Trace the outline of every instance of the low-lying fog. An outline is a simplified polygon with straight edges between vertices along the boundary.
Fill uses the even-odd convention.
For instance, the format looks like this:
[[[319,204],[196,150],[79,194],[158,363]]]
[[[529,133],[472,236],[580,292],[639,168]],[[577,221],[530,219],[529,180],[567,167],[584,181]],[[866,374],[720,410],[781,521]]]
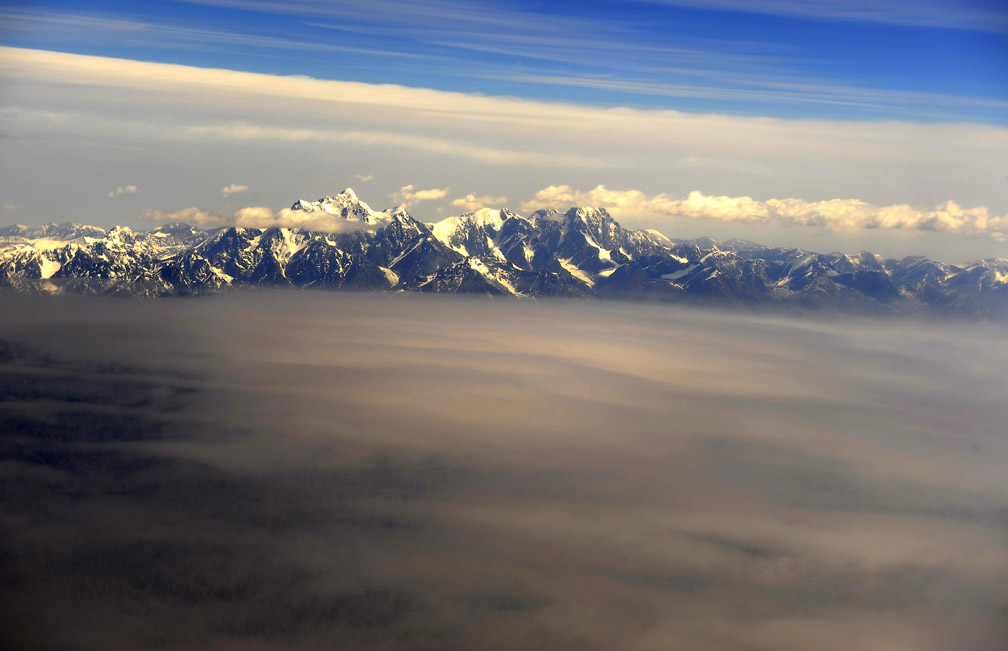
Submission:
[[[154,301],[0,296],[0,629],[7,642],[31,648],[685,649],[1004,649],[1008,639],[1008,328],[997,325],[793,319],[616,303],[517,302],[425,296],[263,292],[210,298]]]

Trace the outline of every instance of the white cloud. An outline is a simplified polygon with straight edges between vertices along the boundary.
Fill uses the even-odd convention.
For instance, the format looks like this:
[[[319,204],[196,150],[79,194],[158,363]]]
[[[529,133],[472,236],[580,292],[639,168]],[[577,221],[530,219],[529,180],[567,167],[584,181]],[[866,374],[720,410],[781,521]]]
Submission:
[[[334,233],[362,230],[375,230],[377,226],[359,222],[349,221],[339,216],[323,212],[308,212],[286,208],[275,213],[267,207],[247,207],[234,212],[234,225],[242,227],[263,228],[279,227],[296,228],[302,228],[314,231]]]
[[[134,194],[142,191],[135,185],[127,185],[125,186],[118,186],[115,190],[108,192],[108,198],[114,198],[126,194]]]
[[[206,171],[186,147],[213,145],[221,154],[214,162],[244,169],[249,156],[269,157],[296,151],[296,165],[277,165],[267,181],[274,187],[298,188],[307,170],[333,164],[333,149],[339,149],[340,176],[381,168],[383,177],[408,180],[418,165],[437,170],[453,185],[475,187],[488,177],[500,179],[494,190],[512,197],[527,197],[543,186],[543,177],[561,173],[569,195],[604,182],[587,200],[567,202],[607,205],[617,215],[622,204],[641,217],[701,214],[707,219],[768,225],[761,234],[791,238],[779,225],[819,223],[821,233],[846,229],[932,229],[956,234],[981,229],[993,238],[1007,229],[1000,221],[1008,206],[1002,183],[1008,127],[962,123],[788,119],[571,104],[372,84],[250,73],[0,47],[0,83],[6,91],[0,106],[0,119],[11,136],[46,139],[29,153],[35,163],[63,160],[81,142],[143,149],[177,170],[189,163],[208,176],[221,168]],[[15,170],[0,181],[0,193],[20,206],[46,189],[30,176]],[[57,196],[47,210],[100,214],[100,192],[92,205]],[[763,201],[752,197],[832,197],[857,197],[863,202]],[[117,150],[101,151],[103,169],[122,169],[124,161]],[[173,200],[183,200],[189,189],[180,182]],[[607,187],[637,187],[640,197]],[[156,178],[159,188],[174,182],[169,178]],[[243,106],[241,120],[235,120],[234,106]],[[154,114],[143,109],[153,104],[162,108]],[[984,255],[1005,255],[999,246]],[[544,203],[549,197],[537,195],[532,202]],[[708,194],[687,195],[696,187]],[[133,179],[145,187],[155,181]]]
[[[422,190],[417,190],[412,184],[401,187],[399,191],[391,195],[393,201],[404,208],[408,208],[419,202],[424,201],[435,200],[444,198],[448,192],[448,188],[433,188]]]
[[[368,174],[358,173],[354,175],[356,179],[364,183],[366,183],[370,181],[374,178],[374,174]]]
[[[311,213],[299,210],[283,209],[275,213],[271,208],[260,206],[247,206],[231,212],[214,212],[192,207],[173,212],[150,209],[141,214],[141,218],[147,221],[158,223],[183,222],[202,227],[210,227],[233,226],[264,229],[276,227],[301,228],[314,231],[334,233],[358,230],[371,230],[377,227],[361,222],[353,222],[336,215],[322,212]]]
[[[220,190],[221,195],[226,197],[234,194],[246,192],[248,189],[248,185],[243,185],[231,183]]]
[[[989,157],[1008,142],[1008,129],[976,125],[824,120],[795,120],[624,108],[611,108],[478,95],[399,86],[333,81],[134,61],[0,47],[0,74],[13,80],[65,84],[68,93],[78,86],[128,90],[131,97],[187,96],[204,114],[216,109],[228,116],[234,101],[245,101],[251,107],[246,122],[204,120],[188,133],[193,138],[303,142],[319,139],[414,148],[499,164],[530,164],[546,166],[628,166],[628,156],[645,165],[658,161],[673,165],[690,157],[721,155],[727,159],[757,160],[770,175],[778,161],[799,161],[803,164],[829,165],[835,175],[844,164],[909,162],[953,168],[983,152]],[[179,129],[164,129],[164,138],[178,137]],[[312,118],[313,125],[294,124]]]
[[[190,126],[183,128],[167,127],[160,135],[167,138],[205,141],[209,139],[243,142],[248,141],[269,141],[307,144],[338,143],[362,145],[368,147],[389,147],[398,151],[415,150],[430,154],[462,158],[493,165],[589,168],[603,168],[613,166],[602,158],[559,153],[518,150],[504,146],[480,146],[445,138],[440,138],[395,132],[327,128],[279,127],[243,121]],[[140,129],[149,132],[149,125],[137,124]]]
[[[472,212],[484,207],[500,207],[507,203],[507,196],[492,196],[486,195],[482,196],[478,196],[473,193],[469,193],[465,197],[457,198],[451,201],[450,204],[467,212]]]
[[[196,207],[191,207],[173,212],[169,212],[153,209],[148,209],[141,214],[141,218],[147,221],[158,223],[167,223],[182,222],[203,227],[214,227],[230,224],[229,216],[203,210]]]
[[[566,209],[572,206],[592,206],[605,208],[617,219],[635,217],[652,218],[671,217],[745,223],[776,223],[782,226],[807,226],[846,232],[870,229],[898,229],[932,231],[972,236],[983,235],[1000,242],[1008,240],[1008,216],[992,217],[987,206],[964,208],[951,200],[930,209],[916,208],[906,204],[879,206],[857,199],[836,199],[812,202],[794,198],[759,200],[746,196],[710,196],[694,190],[682,199],[676,199],[667,194],[648,195],[638,190],[612,190],[600,185],[588,191],[575,190],[570,185],[551,185],[535,193],[532,199],[522,204],[522,210],[529,212],[546,208]]]

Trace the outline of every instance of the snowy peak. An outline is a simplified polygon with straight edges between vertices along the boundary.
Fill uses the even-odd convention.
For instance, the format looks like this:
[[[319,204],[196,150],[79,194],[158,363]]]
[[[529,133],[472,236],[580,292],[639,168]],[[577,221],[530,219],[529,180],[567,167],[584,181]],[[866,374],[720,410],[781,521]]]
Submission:
[[[359,199],[351,188],[348,188],[335,196],[327,195],[316,201],[308,201],[301,198],[293,204],[291,209],[307,212],[323,212],[339,216],[349,221],[362,222],[369,224],[391,221],[396,211],[376,212],[369,205]]]
[[[482,208],[476,211],[450,217],[430,225],[434,237],[447,246],[465,256],[492,254],[497,245],[493,242],[506,220],[514,216],[504,211],[488,208]]]
[[[1008,259],[990,259],[954,266],[915,256],[894,261],[868,252],[850,255],[761,246],[752,242],[670,239],[660,232],[625,230],[606,210],[587,207],[537,211],[527,218],[505,209],[484,208],[429,224],[415,220],[401,207],[375,212],[349,188],[335,196],[295,203],[292,209],[358,222],[357,227],[325,232],[286,227],[201,229],[185,224],[167,224],[141,233],[122,226],[107,231],[77,224],[0,227],[0,286],[26,292],[113,293],[152,296],[201,294],[248,286],[319,287],[341,289],[464,292],[534,297],[553,296],[614,298],[790,309],[829,309],[887,314],[943,314],[1008,319]]]
[[[21,238],[27,240],[49,239],[53,240],[72,241],[78,240],[82,241],[84,237],[99,238],[104,237],[105,231],[98,227],[71,222],[59,223],[53,223],[37,226],[14,225],[0,228],[0,238]]]
[[[102,229],[97,227],[75,223],[67,222],[62,224],[51,223],[39,226],[14,225],[0,228],[0,251],[8,251],[29,248],[41,251],[61,248],[71,244],[81,245],[105,238],[106,232]]]
[[[560,221],[563,217],[563,213],[555,208],[549,208],[547,209],[542,209],[534,211],[528,218],[532,221],[544,220],[549,221]]]

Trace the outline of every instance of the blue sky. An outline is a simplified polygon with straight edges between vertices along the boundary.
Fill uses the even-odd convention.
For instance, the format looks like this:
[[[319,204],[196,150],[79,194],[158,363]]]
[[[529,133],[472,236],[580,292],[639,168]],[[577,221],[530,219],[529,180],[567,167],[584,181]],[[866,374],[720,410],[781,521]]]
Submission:
[[[682,0],[546,2],[192,0],[187,2],[7,2],[0,11],[0,196],[4,222],[83,221],[144,227],[153,216],[210,215],[223,220],[240,208],[279,210],[299,197],[316,198],[351,185],[378,209],[404,200],[427,221],[485,204],[521,210],[571,201],[600,203],[630,227],[656,226],[675,236],[741,237],[808,248],[928,253],[953,259],[1008,254],[1008,10],[1000,0],[974,2],[795,0]]]
[[[884,3],[681,1],[476,2],[375,0],[355,2],[199,0],[188,2],[55,2],[9,3],[3,11],[5,45],[276,74],[302,74],[317,77],[578,102],[778,116],[870,119],[891,118],[1008,124],[1008,9],[999,2],[888,2]]]

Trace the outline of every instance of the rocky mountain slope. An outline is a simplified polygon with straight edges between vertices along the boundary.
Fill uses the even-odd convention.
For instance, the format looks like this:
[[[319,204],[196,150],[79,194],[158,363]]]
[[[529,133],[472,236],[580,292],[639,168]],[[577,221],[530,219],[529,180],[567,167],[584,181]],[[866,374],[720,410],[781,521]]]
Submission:
[[[988,259],[965,265],[950,265],[920,257],[889,260],[867,252],[856,256],[769,247],[741,241],[673,240],[655,231],[633,231],[622,228],[603,208],[572,208],[566,212],[538,211],[526,217],[509,211],[485,209],[430,224],[416,220],[401,208],[375,212],[349,189],[333,197],[294,203],[292,210],[325,213],[354,227],[337,233],[284,228],[221,228],[204,231],[186,224],[169,224],[141,233],[122,226],[109,231],[77,224],[51,224],[39,227],[14,226],[0,229],[0,286],[27,292],[67,292],[153,296],[203,294],[250,286],[483,293],[495,295],[617,298],[751,307],[806,308],[882,313],[933,313],[1000,318],[1008,315],[1008,259]]]

